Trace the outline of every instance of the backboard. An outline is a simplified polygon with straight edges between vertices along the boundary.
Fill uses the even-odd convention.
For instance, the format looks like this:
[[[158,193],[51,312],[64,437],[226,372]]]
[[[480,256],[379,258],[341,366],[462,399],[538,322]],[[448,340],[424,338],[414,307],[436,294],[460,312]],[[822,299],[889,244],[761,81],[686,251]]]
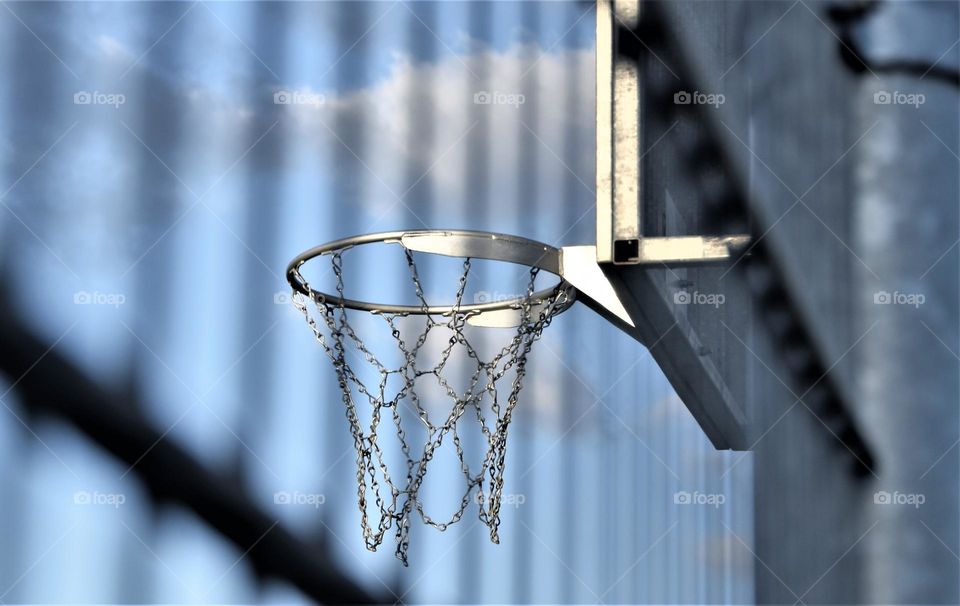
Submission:
[[[656,107],[672,101],[682,104],[687,98],[671,99],[676,94],[687,95],[674,79],[666,59],[654,56],[654,66],[637,59],[647,45],[637,33],[641,13],[649,3],[599,1],[597,7],[597,158],[597,216],[596,257],[636,326],[623,328],[646,346],[716,449],[748,449],[745,377],[748,360],[737,335],[745,335],[750,319],[750,297],[734,284],[737,276],[728,270],[737,262],[729,244],[745,244],[746,238],[721,237],[703,204],[704,192],[690,179],[683,146],[696,136],[696,124],[686,123]],[[650,93],[651,83],[659,78],[673,88],[659,90],[656,98]]]

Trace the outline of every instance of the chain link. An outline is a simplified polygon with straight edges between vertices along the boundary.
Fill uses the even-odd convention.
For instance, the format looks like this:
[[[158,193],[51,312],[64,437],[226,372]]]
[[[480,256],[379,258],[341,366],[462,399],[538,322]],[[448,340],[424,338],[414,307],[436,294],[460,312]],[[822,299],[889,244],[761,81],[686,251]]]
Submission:
[[[423,523],[443,531],[463,517],[475,490],[480,520],[488,527],[491,541],[499,543],[500,508],[503,490],[508,428],[523,385],[527,357],[533,345],[556,314],[563,310],[571,294],[564,283],[552,291],[548,301],[533,299],[538,268],[531,268],[525,296],[517,300],[516,308],[521,319],[509,343],[488,361],[483,361],[464,333],[469,314],[460,311],[471,266],[470,258],[464,260],[453,309],[442,315],[430,313],[412,252],[405,250],[411,280],[425,320],[424,328],[409,346],[404,339],[397,320],[409,315],[376,313],[385,321],[402,358],[399,368],[386,368],[366,346],[348,320],[347,309],[343,306],[344,288],[341,250],[329,254],[340,304],[335,304],[318,297],[313,301],[327,330],[322,329],[307,305],[304,296],[295,291],[291,298],[333,364],[338,380],[356,454],[357,497],[365,545],[374,552],[392,527],[396,536],[396,556],[407,565],[410,519],[415,510]],[[435,453],[448,436],[453,443],[466,484],[458,509],[445,521],[438,521],[428,515],[418,494]],[[456,424],[472,406],[487,448],[480,469],[474,472],[469,465]],[[417,378],[432,374],[454,405],[441,424],[433,422],[416,391]],[[377,436],[385,407],[405,458],[403,485],[390,470]],[[459,346],[476,366],[465,392],[459,393],[442,374],[454,352]],[[417,358],[431,331],[439,327],[448,329],[453,333],[433,368],[417,369]],[[365,386],[346,359],[347,348],[356,349],[380,377],[376,389]],[[420,450],[415,450],[404,427],[401,407],[413,414],[426,430],[426,439]],[[499,403],[497,384],[511,369],[515,369],[504,406]],[[366,399],[372,411],[369,428],[362,427],[356,399]],[[392,374],[402,379],[403,386],[394,397],[387,398],[387,385]],[[487,395],[492,415],[489,424],[480,404]],[[371,522],[371,514],[379,517],[375,530]]]

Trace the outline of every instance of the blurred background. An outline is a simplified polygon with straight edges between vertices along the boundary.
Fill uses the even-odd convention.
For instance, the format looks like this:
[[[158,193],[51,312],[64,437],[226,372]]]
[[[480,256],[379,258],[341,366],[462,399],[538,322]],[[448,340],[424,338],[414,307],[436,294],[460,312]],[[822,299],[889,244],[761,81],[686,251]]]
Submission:
[[[7,602],[278,602],[367,600],[414,603],[751,602],[754,598],[753,462],[750,454],[715,451],[643,347],[580,306],[555,320],[535,347],[510,435],[505,492],[515,498],[502,512],[501,545],[492,545],[472,506],[462,521],[443,534],[413,523],[409,569],[396,560],[390,538],[376,554],[364,550],[356,501],[355,455],[334,372],[291,302],[283,271],[291,257],[312,246],[347,235],[398,229],[456,227],[519,234],[557,246],[594,241],[594,5],[588,2],[7,3],[0,8],[0,46],[7,76],[0,84],[0,266],[4,315],[0,428],[0,600]],[[406,285],[402,276],[371,258],[353,268],[349,278],[363,284]],[[460,499],[461,484],[434,482],[423,497],[443,510]],[[693,493],[711,496],[711,504],[683,503]]]
[[[499,545],[494,545],[474,506],[445,534],[413,522],[408,569],[396,559],[391,535],[376,553],[365,550],[357,505],[356,458],[336,374],[291,300],[284,274],[289,259],[314,245],[355,234],[402,229],[459,228],[505,232],[560,246],[595,242],[595,4],[591,2],[0,2],[0,52],[7,76],[0,83],[0,310],[0,602],[15,603],[939,603],[960,603],[960,251],[960,5],[954,2],[700,1],[643,2],[636,24],[616,23],[618,52],[639,65],[643,235],[677,235],[679,217],[693,233],[750,233],[754,248],[723,285],[732,305],[699,313],[673,299],[662,301],[673,317],[714,324],[699,356],[721,359],[749,452],[717,451],[645,348],[581,305],[556,318],[533,349],[510,433]],[[403,260],[377,253],[356,255],[344,277],[349,290],[366,297],[410,301],[410,283]],[[463,491],[453,452],[446,444],[421,495],[431,513],[453,512]],[[479,267],[476,297],[495,300],[525,287],[522,268]],[[431,296],[453,299],[457,274],[439,262],[420,265]],[[692,270],[676,282],[653,269],[666,286],[714,293],[718,275]],[[330,290],[331,273],[318,264],[307,277]]]

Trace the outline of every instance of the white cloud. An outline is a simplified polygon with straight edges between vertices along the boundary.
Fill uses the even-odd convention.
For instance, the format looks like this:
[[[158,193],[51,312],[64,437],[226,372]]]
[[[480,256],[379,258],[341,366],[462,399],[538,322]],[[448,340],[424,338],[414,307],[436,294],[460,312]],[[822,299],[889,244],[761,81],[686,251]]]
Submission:
[[[324,104],[292,104],[283,107],[296,120],[296,136],[329,143],[334,154],[353,155],[336,140],[340,138],[376,176],[361,166],[358,174],[371,180],[371,190],[384,192],[378,179],[397,195],[406,191],[419,174],[430,185],[443,214],[470,222],[478,216],[509,217],[514,224],[519,216],[536,208],[538,233],[530,235],[543,238],[558,237],[570,226],[569,215],[561,205],[566,187],[575,187],[580,214],[592,203],[594,163],[594,57],[592,49],[543,54],[536,45],[518,45],[503,51],[483,50],[469,55],[449,56],[436,63],[416,63],[398,56],[387,78],[370,87],[342,95],[324,94]],[[476,199],[468,178],[473,165],[487,161],[491,207],[485,214],[469,207]],[[518,182],[529,178],[537,193],[535,200],[519,199]],[[395,200],[390,196],[378,197],[380,209],[390,207]],[[590,234],[590,219],[585,219],[580,233]],[[414,207],[419,203],[414,191],[406,201]],[[489,103],[475,103],[475,95],[483,95]],[[486,144],[487,157],[476,157]],[[571,146],[567,137],[575,137],[579,145]],[[323,92],[301,89],[306,95]],[[576,94],[571,103],[571,87]]]
[[[468,54],[446,55],[435,62],[414,62],[408,55],[396,53],[386,77],[366,87],[341,93],[295,85],[251,89],[249,78],[226,78],[222,81],[172,78],[144,60],[134,68],[150,77],[150,99],[129,91],[130,107],[162,121],[165,113],[184,113],[199,130],[190,145],[200,149],[216,144],[227,157],[239,157],[250,143],[250,137],[225,140],[216,133],[262,134],[278,119],[282,120],[274,135],[258,144],[258,148],[284,146],[258,156],[264,164],[255,168],[287,175],[314,174],[319,190],[333,191],[333,200],[356,211],[356,228],[366,231],[418,226],[404,204],[433,227],[462,227],[514,232],[560,245],[592,241],[594,169],[594,58],[593,48],[545,52],[537,44],[519,44],[499,51],[474,44]],[[98,35],[95,45],[110,61],[128,65],[131,51],[111,35]],[[273,94],[279,90],[295,91],[306,97],[322,97],[322,103],[274,104]],[[478,166],[485,167],[486,191],[470,178]],[[162,158],[174,154],[159,141],[146,141]],[[475,94],[489,93],[492,104],[475,104]],[[395,199],[420,180],[399,205]],[[576,216],[585,218],[565,236]],[[214,178],[226,167],[216,164]],[[431,192],[432,202],[422,194]]]
[[[96,39],[96,44],[99,50],[105,55],[110,58],[132,58],[132,54],[120,41],[113,37],[105,34],[101,34]]]

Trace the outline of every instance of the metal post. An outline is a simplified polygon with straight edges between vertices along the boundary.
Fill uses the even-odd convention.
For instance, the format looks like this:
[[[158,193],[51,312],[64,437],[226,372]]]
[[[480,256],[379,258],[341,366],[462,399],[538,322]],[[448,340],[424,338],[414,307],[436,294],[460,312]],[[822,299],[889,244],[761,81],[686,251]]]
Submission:
[[[861,147],[853,218],[854,248],[865,265],[854,293],[861,333],[873,327],[863,344],[857,379],[858,409],[877,454],[880,478],[864,497],[865,518],[874,525],[865,537],[865,596],[872,603],[959,603],[960,568],[957,563],[958,531],[958,348],[958,158],[957,88],[936,79],[877,70],[875,75],[864,74],[856,103],[862,128],[877,124],[872,134]],[[883,4],[867,23],[864,52],[867,57],[899,48],[929,56],[930,64],[957,38],[957,6],[933,3],[923,9]],[[891,95],[923,95],[923,104],[901,103]],[[925,40],[912,35],[919,22],[928,19]],[[956,58],[942,57],[948,64]]]

